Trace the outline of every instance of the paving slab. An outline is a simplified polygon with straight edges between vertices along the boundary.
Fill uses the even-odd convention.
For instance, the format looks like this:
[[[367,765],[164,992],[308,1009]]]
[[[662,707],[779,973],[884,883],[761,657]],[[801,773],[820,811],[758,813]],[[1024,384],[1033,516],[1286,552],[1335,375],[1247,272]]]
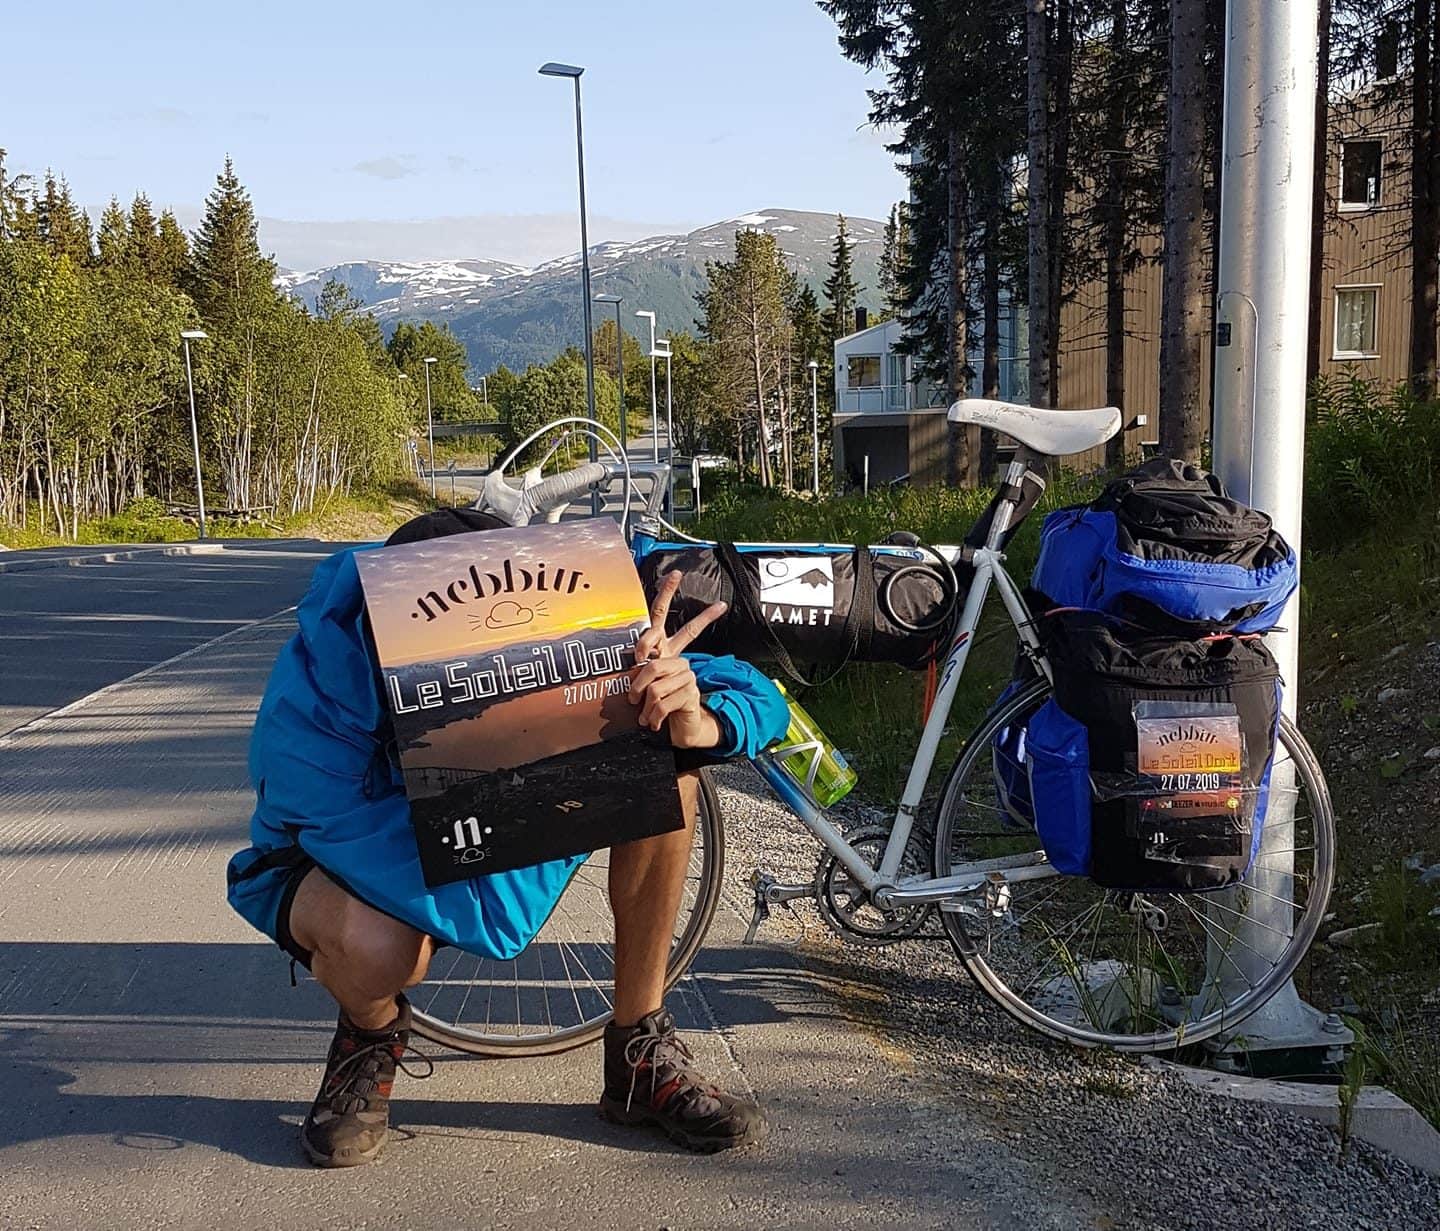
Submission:
[[[535,1061],[484,1061],[441,1055],[431,1080],[400,1082],[391,1143],[379,1164],[345,1173],[318,1172],[302,1162],[295,1136],[333,1025],[333,1006],[312,981],[290,987],[285,959],[224,906],[223,866],[244,840],[250,800],[244,765],[246,738],[269,664],[291,626],[284,615],[241,629],[199,652],[112,687],[0,747],[0,1031],[6,1099],[0,1129],[4,1227],[612,1227],[901,1226],[1078,1228],[1107,1225],[1071,1182],[993,1138],[966,1089],[932,1083],[903,1050],[851,1021],[838,1001],[781,948],[741,947],[742,919],[724,907],[694,973],[673,996],[700,1062],[730,1084],[758,1091],[776,1127],[763,1148],[707,1159],[600,1122],[593,1113],[601,1058],[594,1047]]]

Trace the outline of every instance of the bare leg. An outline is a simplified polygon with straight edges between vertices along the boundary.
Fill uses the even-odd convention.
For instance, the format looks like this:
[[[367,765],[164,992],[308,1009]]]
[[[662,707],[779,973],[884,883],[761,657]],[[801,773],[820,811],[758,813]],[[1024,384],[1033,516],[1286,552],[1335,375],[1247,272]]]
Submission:
[[[689,771],[678,778],[685,819],[685,829],[611,848],[609,894],[615,921],[615,989],[614,1020],[620,1026],[631,1026],[662,1006],[666,967],[673,939],[674,927],[688,868],[698,804],[698,775]]]
[[[423,980],[433,951],[432,939],[351,897],[318,868],[309,871],[295,895],[290,914],[290,931],[298,944],[312,953],[312,974],[332,995],[351,1024],[363,1030],[377,1030],[389,1025],[396,1017],[396,995]]]

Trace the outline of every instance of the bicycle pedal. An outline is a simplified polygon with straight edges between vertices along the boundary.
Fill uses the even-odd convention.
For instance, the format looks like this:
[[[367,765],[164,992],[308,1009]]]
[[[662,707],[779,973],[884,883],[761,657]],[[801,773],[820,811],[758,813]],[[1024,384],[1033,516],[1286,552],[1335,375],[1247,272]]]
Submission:
[[[743,939],[742,944],[749,945],[755,943],[756,935],[760,924],[768,920],[770,916],[770,908],[761,891],[757,891],[752,919]]]

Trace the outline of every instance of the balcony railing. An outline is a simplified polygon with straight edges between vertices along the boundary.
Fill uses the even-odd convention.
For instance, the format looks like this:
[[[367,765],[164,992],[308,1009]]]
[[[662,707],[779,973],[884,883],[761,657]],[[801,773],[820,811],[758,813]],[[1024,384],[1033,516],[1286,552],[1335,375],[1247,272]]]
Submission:
[[[909,383],[856,387],[842,387],[838,392],[837,402],[840,413],[865,413],[902,412],[938,408],[939,402],[933,406],[925,399],[931,391],[931,386],[926,385],[919,388]]]

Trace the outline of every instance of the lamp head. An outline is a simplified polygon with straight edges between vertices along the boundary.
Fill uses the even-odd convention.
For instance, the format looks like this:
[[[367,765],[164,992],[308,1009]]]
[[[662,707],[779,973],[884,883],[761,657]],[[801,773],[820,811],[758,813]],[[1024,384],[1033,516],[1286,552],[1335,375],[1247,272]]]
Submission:
[[[435,364],[438,360],[434,357],[426,357],[422,360],[424,364],[429,365]]]
[[[817,370],[819,366],[818,361],[813,359],[808,362],[807,367],[813,371]]]
[[[656,317],[655,311],[645,310],[637,310],[634,314],[638,317],[647,318],[653,322]]]
[[[569,78],[579,78],[585,71],[583,67],[554,62],[548,62],[539,68],[538,72],[542,75]]]
[[[603,293],[593,296],[594,302],[608,304],[619,304],[623,302],[622,296],[607,293]]]
[[[181,335],[182,339],[193,340],[203,340],[208,338],[208,334],[204,331],[199,329],[182,330]]]

